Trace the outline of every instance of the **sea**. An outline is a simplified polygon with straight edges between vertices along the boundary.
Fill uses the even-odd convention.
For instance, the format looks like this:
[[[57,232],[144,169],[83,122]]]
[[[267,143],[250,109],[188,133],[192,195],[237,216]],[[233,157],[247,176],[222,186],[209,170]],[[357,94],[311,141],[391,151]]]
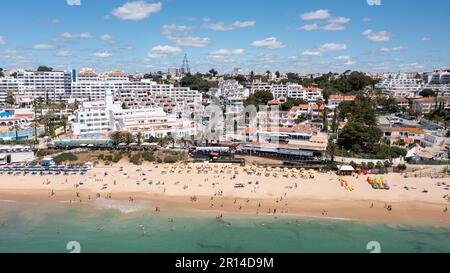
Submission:
[[[0,204],[0,253],[70,253],[74,252],[91,253],[312,253],[367,253],[374,252],[391,253],[450,253],[450,228],[436,227],[375,224],[360,223],[344,219],[316,219],[301,217],[279,217],[225,216],[223,220],[218,220],[210,213],[196,212],[172,214],[159,213],[143,208],[129,207],[122,203],[105,206],[81,205],[73,205],[65,203],[43,204],[26,203],[4,200]]]

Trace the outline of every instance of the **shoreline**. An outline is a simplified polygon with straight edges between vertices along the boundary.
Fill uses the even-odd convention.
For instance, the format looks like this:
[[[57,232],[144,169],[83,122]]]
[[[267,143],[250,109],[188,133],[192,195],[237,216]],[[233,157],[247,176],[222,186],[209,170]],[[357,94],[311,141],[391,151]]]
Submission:
[[[317,173],[313,171],[258,168],[254,166],[241,167],[229,164],[195,164],[191,165],[177,164],[147,164],[137,166],[124,162],[110,166],[98,165],[84,176],[76,175],[60,176],[0,175],[0,200],[37,203],[51,203],[80,204],[87,204],[102,208],[109,208],[127,211],[145,211],[178,215],[189,214],[204,214],[226,218],[232,216],[257,217],[261,216],[276,217],[310,217],[320,219],[339,219],[364,223],[397,224],[450,227],[450,212],[445,211],[450,204],[450,178],[412,177],[407,178],[402,174],[388,174],[382,177],[389,181],[390,190],[374,190],[367,181],[368,176],[356,175],[344,178],[349,187],[344,187],[340,181],[341,177],[333,173]],[[243,187],[235,187],[239,183]]]
[[[178,197],[170,197],[137,193],[126,193],[116,194],[114,199],[101,198],[88,201],[74,201],[74,191],[59,192],[57,197],[48,198],[48,192],[41,190],[35,190],[31,193],[25,193],[17,191],[0,191],[0,203],[9,203],[60,205],[66,208],[70,206],[75,208],[85,206],[99,210],[114,210],[126,216],[132,216],[137,214],[146,213],[157,215],[164,215],[169,218],[180,217],[202,217],[214,219],[220,215],[224,217],[220,219],[225,221],[229,218],[262,219],[266,218],[279,219],[288,219],[288,218],[309,220],[342,221],[363,224],[383,224],[391,226],[405,225],[409,226],[450,227],[450,214],[442,212],[442,204],[423,202],[404,202],[390,203],[394,209],[390,212],[385,209],[383,201],[375,200],[311,200],[291,201],[288,210],[274,214],[263,210],[270,206],[270,200],[250,200],[249,204],[246,199],[225,198],[216,200],[224,207],[211,208],[207,197],[199,197],[198,201],[187,206],[188,198]],[[79,191],[81,197],[94,194],[88,191]],[[127,196],[133,195],[134,202],[128,202]],[[260,212],[256,214],[259,204],[261,204]],[[157,206],[161,211],[155,212]],[[241,204],[247,204],[240,209]],[[374,207],[370,208],[373,202]]]

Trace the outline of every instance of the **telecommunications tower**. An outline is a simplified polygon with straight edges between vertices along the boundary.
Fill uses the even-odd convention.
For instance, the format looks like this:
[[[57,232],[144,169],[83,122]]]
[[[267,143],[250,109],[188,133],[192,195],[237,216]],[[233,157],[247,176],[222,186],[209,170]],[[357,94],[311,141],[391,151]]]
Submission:
[[[187,54],[185,54],[182,65],[181,70],[181,74],[183,75],[190,74],[191,72],[189,62],[187,58]]]

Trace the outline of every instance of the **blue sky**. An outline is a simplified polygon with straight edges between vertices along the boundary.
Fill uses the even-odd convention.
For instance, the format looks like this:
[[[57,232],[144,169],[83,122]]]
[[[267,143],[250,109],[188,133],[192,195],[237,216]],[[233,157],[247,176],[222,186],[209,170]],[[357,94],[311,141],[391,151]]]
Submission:
[[[442,0],[381,0],[381,6],[369,5],[366,0],[155,0],[81,0],[80,5],[67,4],[79,0],[2,0],[0,12],[0,66],[6,69],[35,68],[39,65],[48,65],[58,69],[66,69],[90,67],[100,71],[118,69],[133,72],[165,71],[171,67],[180,67],[184,53],[188,54],[193,70],[203,72],[215,67],[220,72],[230,72],[235,66],[247,71],[291,71],[303,73],[316,72],[340,72],[350,69],[366,71],[426,71],[450,67],[450,38],[448,34],[450,1]]]

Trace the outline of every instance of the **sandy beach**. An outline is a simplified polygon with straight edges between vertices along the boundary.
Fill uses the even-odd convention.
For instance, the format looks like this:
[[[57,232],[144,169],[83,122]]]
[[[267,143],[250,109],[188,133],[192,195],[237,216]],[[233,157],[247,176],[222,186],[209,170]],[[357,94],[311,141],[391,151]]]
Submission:
[[[202,164],[147,164],[137,166],[122,162],[112,166],[98,165],[84,176],[76,175],[60,176],[50,175],[10,175],[4,174],[0,176],[0,200],[6,201],[43,202],[59,202],[70,203],[74,205],[88,203],[99,207],[114,208],[130,208],[130,211],[146,209],[152,210],[156,213],[185,214],[191,212],[209,213],[219,218],[229,215],[286,217],[295,216],[336,219],[378,223],[437,226],[450,226],[450,212],[447,212],[450,178],[414,177],[420,173],[409,174],[407,179],[404,174],[390,174],[382,176],[389,180],[390,190],[374,190],[367,181],[368,176],[360,175],[345,177],[350,188],[343,187],[339,181],[340,177],[333,173],[319,173],[302,170],[271,169],[230,165]],[[242,184],[242,188],[235,188],[236,184]],[[369,177],[381,177],[373,174]]]

